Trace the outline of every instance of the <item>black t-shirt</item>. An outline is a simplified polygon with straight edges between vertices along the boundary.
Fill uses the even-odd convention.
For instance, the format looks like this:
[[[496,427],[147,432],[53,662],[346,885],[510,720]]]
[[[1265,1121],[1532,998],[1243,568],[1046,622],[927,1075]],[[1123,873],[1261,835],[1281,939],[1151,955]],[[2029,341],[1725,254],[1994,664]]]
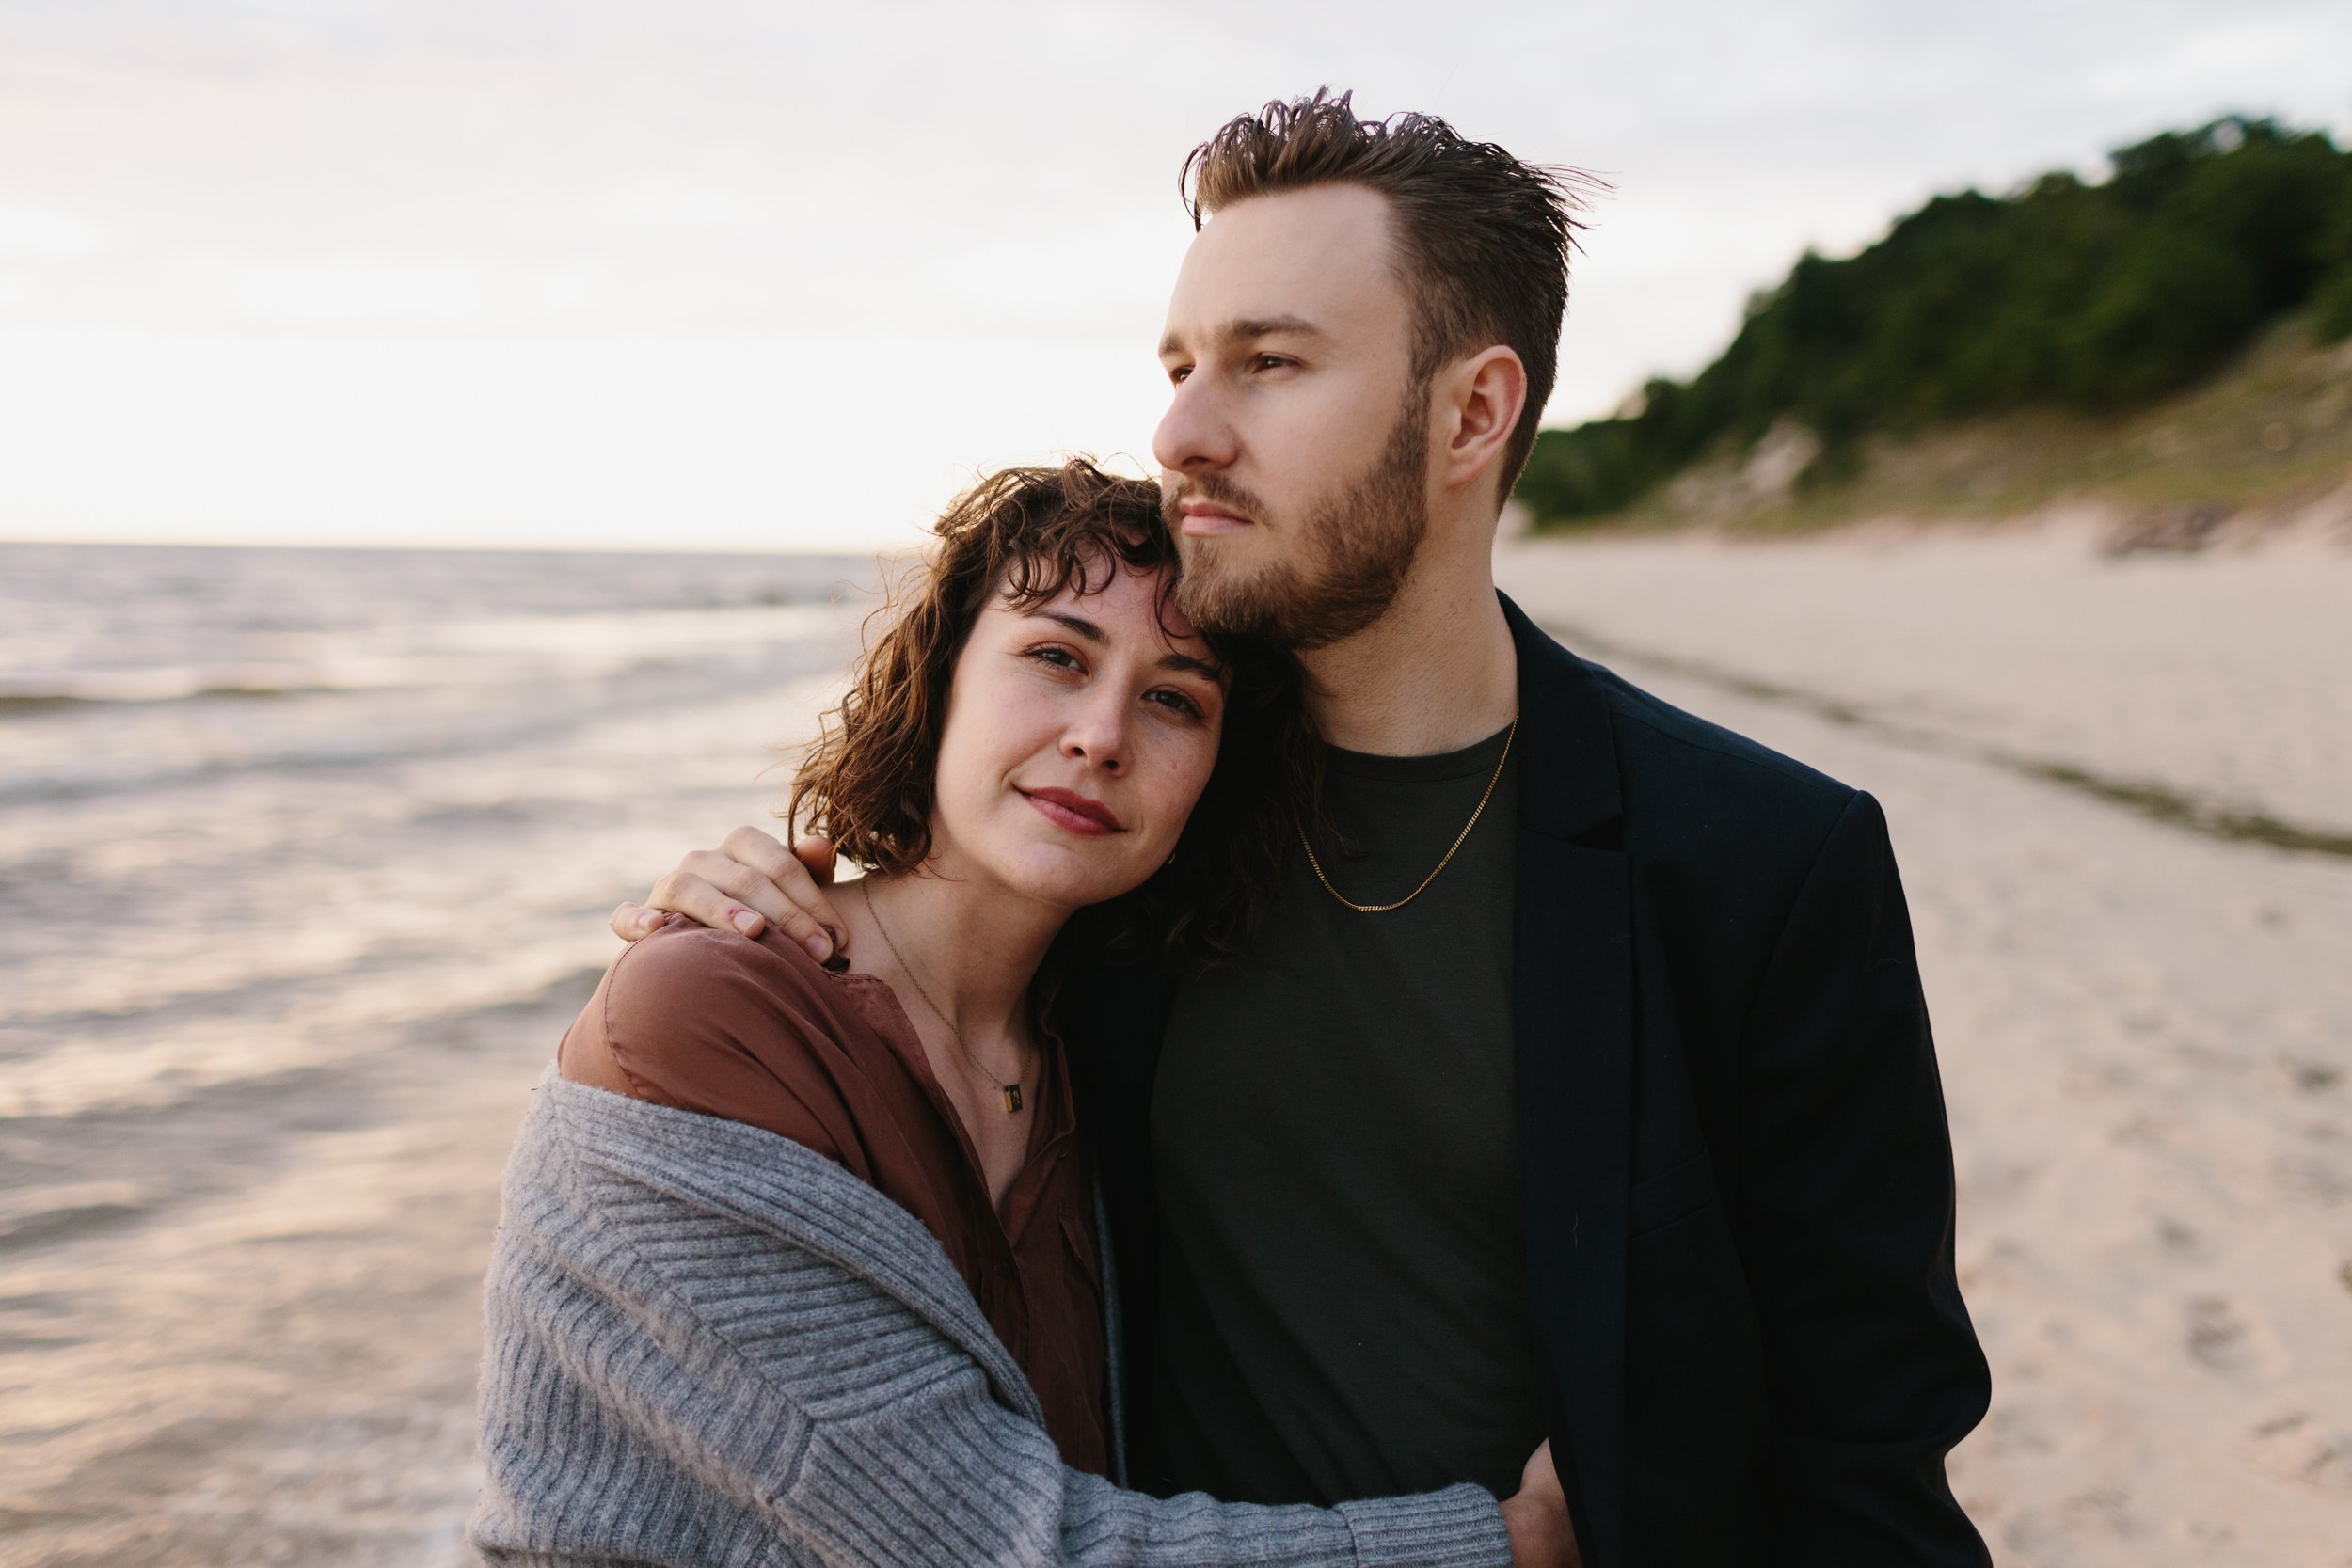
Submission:
[[[1514,1115],[1510,994],[1517,762],[1512,758],[1454,860],[1405,909],[1371,914],[1343,907],[1296,855],[1248,960],[1184,985],[1176,997],[1154,1088],[1151,1123],[1162,1244],[1161,1318],[1153,1405],[1139,1479],[1158,1491],[1202,1489],[1229,1500],[1328,1503],[1471,1481],[1507,1495],[1543,1434],[1540,1373],[1529,1316]],[[1334,752],[1327,800],[1359,855],[1325,855],[1324,870],[1341,893],[1361,904],[1403,898],[1443,857],[1494,777],[1507,738],[1501,733],[1463,752],[1409,759]]]

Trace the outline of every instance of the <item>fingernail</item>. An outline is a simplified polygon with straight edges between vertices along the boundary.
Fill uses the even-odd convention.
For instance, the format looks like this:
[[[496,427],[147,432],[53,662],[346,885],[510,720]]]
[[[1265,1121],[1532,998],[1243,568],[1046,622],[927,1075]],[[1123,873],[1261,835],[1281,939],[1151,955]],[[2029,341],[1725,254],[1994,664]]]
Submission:
[[[740,933],[748,937],[755,934],[758,927],[760,918],[755,911],[739,908],[733,911],[728,917],[731,925]]]
[[[842,927],[827,924],[823,928],[831,940],[831,945],[836,951],[846,945],[846,935]]]
[[[822,962],[829,958],[832,949],[832,943],[826,935],[812,935],[804,940],[804,946],[818,961]]]

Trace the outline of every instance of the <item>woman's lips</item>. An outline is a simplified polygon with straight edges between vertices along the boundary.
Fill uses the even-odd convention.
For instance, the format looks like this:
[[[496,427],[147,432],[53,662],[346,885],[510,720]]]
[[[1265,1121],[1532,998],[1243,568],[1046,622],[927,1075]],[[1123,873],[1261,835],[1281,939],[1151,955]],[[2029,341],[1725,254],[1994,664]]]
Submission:
[[[1103,803],[1059,787],[1035,790],[1020,790],[1024,798],[1050,820],[1068,831],[1086,836],[1104,836],[1123,831],[1123,825]]]

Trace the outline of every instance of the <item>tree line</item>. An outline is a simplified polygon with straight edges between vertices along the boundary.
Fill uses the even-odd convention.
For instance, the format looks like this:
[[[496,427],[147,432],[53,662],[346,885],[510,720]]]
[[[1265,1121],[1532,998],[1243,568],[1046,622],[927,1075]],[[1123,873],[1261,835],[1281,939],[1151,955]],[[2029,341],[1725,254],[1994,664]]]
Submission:
[[[1821,446],[1799,483],[1832,481],[1855,467],[1860,437],[2037,405],[2104,411],[2139,405],[2207,375],[2280,314],[2309,308],[2322,341],[2352,335],[2352,152],[2339,151],[2327,135],[2235,115],[2191,131],[2166,133],[2111,153],[2111,177],[2095,184],[2055,171],[2003,198],[1967,191],[1937,198],[1899,220],[1884,238],[1847,260],[1805,254],[1779,285],[1752,298],[1740,331],[1721,356],[1689,382],[1652,379],[1624,415],[1541,433],[1516,495],[1541,522],[1615,513],[1708,451],[1749,443],[1785,418],[1808,426]]]

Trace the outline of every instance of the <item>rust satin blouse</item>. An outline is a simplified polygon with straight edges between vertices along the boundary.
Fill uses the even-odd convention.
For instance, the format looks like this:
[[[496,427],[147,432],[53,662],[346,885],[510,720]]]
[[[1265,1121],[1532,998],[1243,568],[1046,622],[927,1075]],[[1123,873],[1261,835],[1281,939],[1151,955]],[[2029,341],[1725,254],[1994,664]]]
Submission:
[[[1065,1064],[1054,1051],[1033,1112],[1027,1162],[1007,1193],[1001,1216],[992,1206],[976,1151],[931,1069],[916,1031],[887,983],[875,976],[829,971],[773,930],[754,941],[675,917],[620,955],[563,1041],[558,1061],[565,1078],[648,1101],[758,1126],[832,1158],[919,1218],[940,1241],[994,1330],[1031,1381],[1066,1464],[1106,1475],[1105,1344],[1088,1161],[1077,1140]]]

